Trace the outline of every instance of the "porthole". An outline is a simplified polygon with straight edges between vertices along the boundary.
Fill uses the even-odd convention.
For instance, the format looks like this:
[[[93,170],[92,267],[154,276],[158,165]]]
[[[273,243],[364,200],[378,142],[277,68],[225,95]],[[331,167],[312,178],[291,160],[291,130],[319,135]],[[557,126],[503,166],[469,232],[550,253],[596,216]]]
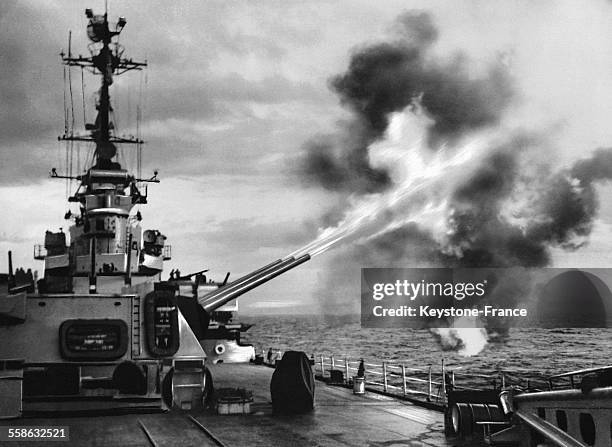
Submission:
[[[596,440],[596,427],[592,415],[588,413],[580,413],[579,420],[579,424],[581,436],[584,442],[588,445],[594,445]]]
[[[567,416],[564,410],[556,410],[556,422],[558,427],[562,430],[567,432],[567,424],[568,426]]]

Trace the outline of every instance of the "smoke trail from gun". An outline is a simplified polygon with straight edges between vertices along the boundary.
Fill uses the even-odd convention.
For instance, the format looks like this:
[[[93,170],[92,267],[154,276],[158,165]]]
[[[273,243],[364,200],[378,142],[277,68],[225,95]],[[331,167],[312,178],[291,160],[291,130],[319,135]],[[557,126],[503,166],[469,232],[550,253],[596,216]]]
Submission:
[[[404,180],[388,191],[357,198],[337,225],[322,230],[316,240],[295,251],[289,256],[297,256],[307,253],[313,256],[323,253],[338,244],[361,238],[371,238],[412,222],[420,223],[432,214],[439,217],[444,208],[445,200],[441,196],[439,203],[428,201],[414,206],[413,199],[419,194],[430,189],[443,179],[447,180],[456,176],[457,170],[469,171],[469,164],[483,152],[484,146],[480,140],[474,139],[461,147],[450,150],[441,150],[434,154],[431,160],[427,161],[419,157],[419,143],[422,144],[422,140],[414,144],[411,151],[407,151],[402,147],[393,146],[398,141],[383,141],[377,145],[382,146],[389,142],[392,147],[386,146],[387,152],[394,152],[400,154],[400,161],[409,173]],[[396,114],[393,119],[401,127],[403,120],[411,119],[404,114]],[[389,220],[391,211],[400,211],[395,217]]]

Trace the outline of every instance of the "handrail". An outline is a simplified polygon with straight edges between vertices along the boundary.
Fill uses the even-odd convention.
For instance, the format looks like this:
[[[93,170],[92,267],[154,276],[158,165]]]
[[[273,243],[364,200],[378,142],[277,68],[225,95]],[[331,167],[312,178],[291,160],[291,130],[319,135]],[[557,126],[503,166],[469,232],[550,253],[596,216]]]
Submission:
[[[395,360],[379,362],[364,361],[365,383],[382,391],[405,397],[412,395],[424,396],[428,402],[434,402],[440,404],[446,404],[448,389],[469,391],[482,389],[477,387],[479,383],[490,386],[492,380],[501,385],[505,384],[509,377],[502,373],[493,374],[471,373],[464,370],[456,374],[455,369],[464,369],[462,365],[451,366],[443,360],[439,366],[429,365],[424,368],[406,366],[405,363]],[[356,376],[361,359],[351,358],[344,355],[340,356],[329,354],[310,356],[314,366],[314,373],[322,377],[331,377],[331,370],[340,370],[343,374],[343,382],[348,385],[352,382],[352,377]],[[282,357],[282,349],[270,348],[266,350],[262,350],[266,359],[266,352],[272,351],[272,356],[268,361],[273,364]],[[462,382],[468,383],[457,383],[457,378]]]
[[[428,402],[444,403],[446,401],[443,370],[434,370],[432,364],[426,368],[407,367],[404,363],[394,361],[378,363],[364,362],[364,373],[366,377],[365,384],[370,386],[382,388],[382,391],[405,396],[412,395],[424,396]],[[315,373],[325,377],[332,369],[343,370],[345,376],[344,380],[347,384],[352,380],[349,376],[358,370],[359,360],[351,360],[345,356],[338,357],[333,355],[326,356],[318,354],[315,358]]]

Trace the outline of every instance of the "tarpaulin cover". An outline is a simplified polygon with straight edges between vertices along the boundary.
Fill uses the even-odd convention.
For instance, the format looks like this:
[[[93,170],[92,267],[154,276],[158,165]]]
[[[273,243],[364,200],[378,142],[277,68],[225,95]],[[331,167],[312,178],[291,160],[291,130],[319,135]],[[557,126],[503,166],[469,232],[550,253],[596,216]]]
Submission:
[[[314,378],[309,360],[307,356],[304,352],[292,351],[287,351],[277,365],[272,377],[270,388],[273,407],[275,413],[285,414],[304,413],[312,410],[314,405],[314,397],[315,387]]]

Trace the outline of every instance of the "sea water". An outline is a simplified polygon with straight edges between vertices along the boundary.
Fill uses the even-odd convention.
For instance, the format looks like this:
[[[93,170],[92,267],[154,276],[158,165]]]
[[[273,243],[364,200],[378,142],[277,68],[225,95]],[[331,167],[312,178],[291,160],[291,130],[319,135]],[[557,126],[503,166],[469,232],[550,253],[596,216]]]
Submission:
[[[464,356],[455,350],[444,349],[435,336],[427,330],[401,329],[371,329],[361,328],[358,315],[326,317],[317,315],[311,316],[272,315],[263,317],[243,317],[240,321],[255,324],[243,337],[243,341],[253,343],[259,349],[297,350],[316,355],[334,355],[341,365],[345,357],[354,360],[362,358],[371,363],[380,363],[384,361],[395,361],[408,367],[426,368],[431,364],[436,371],[443,358],[447,367],[457,372],[488,375],[502,373],[509,378],[541,380],[551,375],[568,371],[611,364],[612,329],[512,329],[503,336],[493,334],[483,350],[472,356]]]

